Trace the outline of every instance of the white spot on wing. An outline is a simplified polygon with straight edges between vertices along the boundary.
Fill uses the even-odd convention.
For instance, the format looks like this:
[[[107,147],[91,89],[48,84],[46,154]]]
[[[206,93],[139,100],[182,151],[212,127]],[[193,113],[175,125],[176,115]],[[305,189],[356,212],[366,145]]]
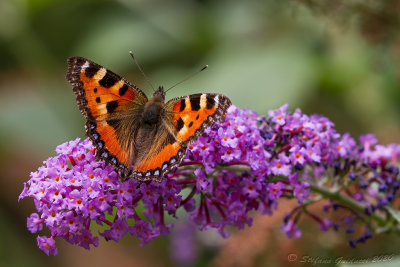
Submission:
[[[101,68],[94,76],[93,78],[98,81],[102,79],[105,75],[107,71],[105,68]]]
[[[89,68],[89,63],[87,60],[82,66],[82,68],[83,70],[87,68],[88,66]]]
[[[215,101],[215,105],[218,106],[219,104],[219,95],[216,95],[214,99]]]
[[[206,94],[202,94],[200,98],[200,108],[202,109],[206,108],[207,98],[206,99]]]

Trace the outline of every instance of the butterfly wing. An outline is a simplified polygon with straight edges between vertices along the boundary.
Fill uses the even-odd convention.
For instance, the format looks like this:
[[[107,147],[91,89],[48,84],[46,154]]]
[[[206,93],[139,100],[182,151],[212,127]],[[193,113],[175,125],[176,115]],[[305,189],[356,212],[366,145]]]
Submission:
[[[190,143],[194,142],[204,131],[208,127],[215,121],[220,121],[224,119],[227,109],[231,105],[231,101],[225,96],[220,94],[196,94],[183,97],[175,98],[167,102],[164,107],[165,115],[162,119],[162,121],[157,130],[150,134],[142,134],[147,136],[152,140],[158,140],[152,143],[151,149],[142,149],[145,153],[137,157],[132,175],[135,179],[144,180],[154,179],[160,181],[165,173],[175,166],[179,165],[186,153],[187,147]],[[150,147],[144,143],[139,141],[141,138],[139,133],[137,143],[143,143],[146,147]]]
[[[188,145],[196,140],[204,131],[208,127],[214,122],[224,120],[226,112],[232,102],[226,96],[219,94],[195,94],[189,96],[172,99],[166,105],[166,110],[170,112],[172,116],[172,123],[177,132],[176,136],[178,141],[187,146]]]
[[[139,120],[134,118],[140,118],[140,109],[148,100],[144,93],[138,88],[116,74],[93,62],[84,58],[78,57],[73,57],[68,59],[68,70],[66,78],[73,85],[73,89],[81,112],[87,120],[86,125],[86,132],[96,148],[96,159],[105,161],[127,174],[134,159],[134,145],[132,141],[136,133],[134,129],[138,128]]]

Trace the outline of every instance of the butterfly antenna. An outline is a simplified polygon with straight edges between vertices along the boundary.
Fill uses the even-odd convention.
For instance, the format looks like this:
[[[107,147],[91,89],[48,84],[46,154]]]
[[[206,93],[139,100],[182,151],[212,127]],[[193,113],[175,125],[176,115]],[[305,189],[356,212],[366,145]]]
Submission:
[[[172,86],[166,90],[164,91],[167,92],[178,85],[190,79],[198,74],[204,70],[208,68],[208,65],[205,65],[205,66],[201,68],[201,69],[194,73],[190,75],[184,79]]]
[[[149,85],[152,87],[153,91],[155,91],[155,89],[150,80],[145,74],[144,72],[138,63],[132,51],[129,51],[129,53],[137,66],[144,77]]]

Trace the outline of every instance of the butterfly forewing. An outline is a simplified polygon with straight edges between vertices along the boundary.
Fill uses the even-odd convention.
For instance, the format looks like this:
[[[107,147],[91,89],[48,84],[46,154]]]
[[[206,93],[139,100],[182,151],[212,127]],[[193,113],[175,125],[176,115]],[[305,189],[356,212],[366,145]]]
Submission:
[[[227,109],[231,104],[230,100],[222,94],[195,94],[189,96],[172,99],[166,104],[166,108],[172,115],[172,119],[171,121],[177,132],[177,140],[185,144],[191,143],[197,139],[212,122],[223,120]]]
[[[103,160],[115,167],[119,168],[127,174],[129,171],[129,165],[132,161],[133,156],[128,140],[129,139],[133,140],[131,132],[126,130],[128,125],[137,126],[133,117],[138,111],[141,106],[148,101],[144,93],[139,89],[114,73],[91,61],[80,57],[73,57],[68,59],[68,68],[67,79],[72,85],[80,110],[87,120],[86,125],[86,132],[96,148],[96,158]]]

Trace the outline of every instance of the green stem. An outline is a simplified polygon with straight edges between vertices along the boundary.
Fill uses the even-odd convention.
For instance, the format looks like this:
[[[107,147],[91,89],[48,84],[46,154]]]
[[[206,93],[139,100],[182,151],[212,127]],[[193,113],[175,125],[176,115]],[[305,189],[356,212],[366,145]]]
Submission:
[[[325,198],[331,200],[333,200],[340,203],[345,206],[354,210],[361,213],[364,213],[366,207],[360,203],[356,201],[355,200],[337,192],[333,192],[331,191],[313,184],[310,184],[310,190],[314,192],[319,194]],[[386,224],[386,220],[383,216],[373,213],[370,215],[370,219],[371,218],[377,222],[379,226],[382,226]]]

